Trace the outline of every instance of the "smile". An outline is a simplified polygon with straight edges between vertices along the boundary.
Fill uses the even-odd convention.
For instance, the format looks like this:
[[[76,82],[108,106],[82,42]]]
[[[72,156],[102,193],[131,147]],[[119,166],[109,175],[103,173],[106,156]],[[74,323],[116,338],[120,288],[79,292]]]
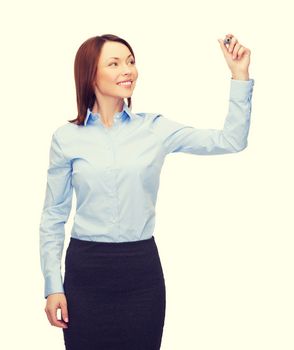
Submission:
[[[123,82],[117,83],[117,85],[126,87],[130,87],[132,83],[132,81],[127,81]]]

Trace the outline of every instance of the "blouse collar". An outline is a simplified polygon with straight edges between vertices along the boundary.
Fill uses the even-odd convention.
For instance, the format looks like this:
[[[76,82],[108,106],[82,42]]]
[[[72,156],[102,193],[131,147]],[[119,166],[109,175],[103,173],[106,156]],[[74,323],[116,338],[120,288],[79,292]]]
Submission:
[[[123,108],[122,111],[118,112],[115,113],[114,118],[116,119],[120,119],[121,117],[123,121],[128,118],[132,120],[135,119],[135,115],[131,112],[131,110],[128,106],[124,100]],[[100,114],[97,112],[92,112],[92,110],[88,106],[86,117],[84,121],[84,126],[86,126],[90,121],[94,121],[100,118]]]

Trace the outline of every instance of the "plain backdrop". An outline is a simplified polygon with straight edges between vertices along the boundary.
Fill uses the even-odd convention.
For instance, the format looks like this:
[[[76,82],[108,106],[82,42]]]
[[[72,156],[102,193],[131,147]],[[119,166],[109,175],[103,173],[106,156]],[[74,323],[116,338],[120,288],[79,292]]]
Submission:
[[[49,324],[44,310],[43,283],[39,260],[39,223],[44,199],[51,133],[60,125],[77,116],[73,68],[75,54],[81,44],[90,37],[110,33],[126,39],[134,49],[139,76],[132,98],[134,112],[156,112],[174,120],[201,128],[222,128],[228,111],[231,74],[217,40],[232,32],[240,43],[251,50],[250,78],[255,79],[252,103],[251,126],[246,150],[235,154],[204,156],[180,153],[167,155],[162,171],[156,211],[155,235],[165,275],[167,291],[166,316],[161,350],[273,350],[294,350],[293,219],[293,126],[293,66],[294,58],[291,1],[171,1],[48,1],[2,1],[0,10],[1,42],[1,310],[1,349],[25,349],[64,350],[62,330]],[[72,211],[66,229],[65,247],[67,247],[74,212]]]

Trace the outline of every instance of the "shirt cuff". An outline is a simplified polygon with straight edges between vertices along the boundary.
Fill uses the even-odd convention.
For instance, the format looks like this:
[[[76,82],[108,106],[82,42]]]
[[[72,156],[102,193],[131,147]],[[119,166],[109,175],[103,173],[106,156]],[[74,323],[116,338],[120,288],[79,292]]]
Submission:
[[[49,276],[45,279],[45,283],[44,294],[46,300],[49,294],[58,293],[64,293],[63,281],[62,278],[61,274],[54,276]]]
[[[241,80],[231,79],[230,84],[230,100],[235,100],[244,101],[251,100],[253,89],[254,83],[255,83],[254,79],[245,80]]]

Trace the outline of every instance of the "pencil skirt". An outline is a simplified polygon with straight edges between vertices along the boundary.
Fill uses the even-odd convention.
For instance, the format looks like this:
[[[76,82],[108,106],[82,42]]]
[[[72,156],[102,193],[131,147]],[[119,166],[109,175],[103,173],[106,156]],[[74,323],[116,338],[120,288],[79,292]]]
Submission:
[[[65,261],[64,288],[66,299],[69,319],[68,328],[62,328],[65,348],[67,350],[160,350],[164,325],[166,305],[166,292],[164,275],[154,236],[148,239],[136,241],[120,242],[107,242],[87,241],[71,237],[66,252]]]

